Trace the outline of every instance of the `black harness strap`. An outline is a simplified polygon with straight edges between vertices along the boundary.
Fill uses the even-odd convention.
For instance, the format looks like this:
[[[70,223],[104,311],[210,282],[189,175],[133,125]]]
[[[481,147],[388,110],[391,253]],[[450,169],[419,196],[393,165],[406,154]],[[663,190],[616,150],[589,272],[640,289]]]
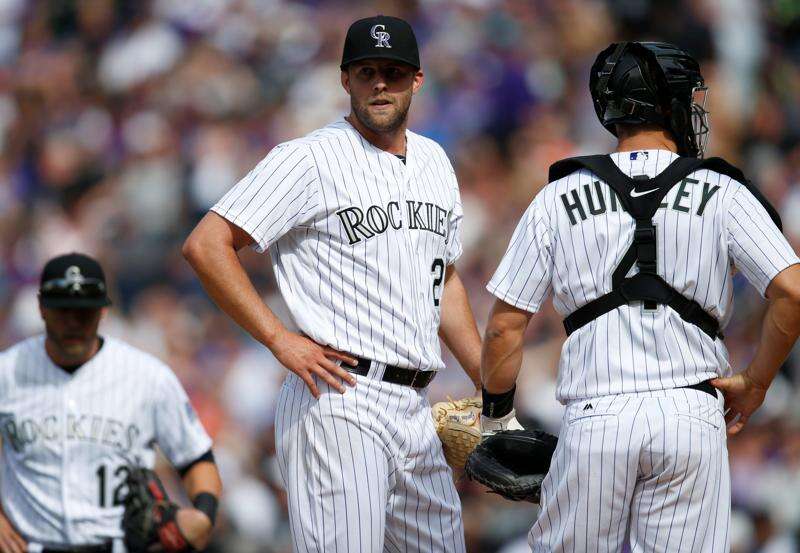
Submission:
[[[648,308],[654,308],[660,304],[668,306],[677,312],[683,320],[695,325],[712,338],[723,337],[717,319],[705,311],[699,303],[682,295],[657,274],[657,255],[656,230],[652,220],[663,199],[670,190],[688,175],[699,169],[709,169],[729,176],[745,185],[766,209],[777,226],[781,229],[781,221],[776,211],[756,188],[747,181],[739,170],[719,158],[712,158],[705,160],[681,157],[677,159],[658,175],[651,179],[645,176],[631,178],[624,174],[607,155],[570,158],[553,164],[550,169],[550,183],[581,169],[588,169],[608,184],[625,210],[632,216],[635,222],[634,240],[612,275],[612,291],[584,305],[565,318],[564,325],[568,335],[606,313],[624,305],[640,301]],[[640,272],[629,278],[626,276],[635,262]]]
[[[686,321],[697,326],[712,338],[723,337],[719,329],[719,324],[715,317],[709,314],[695,301],[680,294],[658,275],[639,273],[630,278],[624,280],[622,284],[608,293],[584,305],[565,318],[563,324],[568,335],[602,315],[622,306],[635,301],[642,301],[646,303],[667,305],[674,310]]]
[[[721,158],[716,157],[703,160],[698,169],[708,169],[726,175],[743,184],[765,209],[777,228],[782,231],[782,222],[779,214],[772,204],[766,198],[759,189],[748,180],[740,169],[730,164]]]

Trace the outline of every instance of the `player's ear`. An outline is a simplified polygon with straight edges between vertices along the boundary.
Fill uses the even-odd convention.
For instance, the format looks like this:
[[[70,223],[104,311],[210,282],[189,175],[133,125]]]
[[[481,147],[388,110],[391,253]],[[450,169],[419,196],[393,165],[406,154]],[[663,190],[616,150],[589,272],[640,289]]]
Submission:
[[[424,82],[424,74],[422,69],[418,69],[415,74],[413,83],[412,88],[412,93],[417,93],[421,88]]]
[[[345,69],[341,71],[341,84],[348,94],[350,94],[350,87],[349,80],[350,82],[349,73],[349,69]]]

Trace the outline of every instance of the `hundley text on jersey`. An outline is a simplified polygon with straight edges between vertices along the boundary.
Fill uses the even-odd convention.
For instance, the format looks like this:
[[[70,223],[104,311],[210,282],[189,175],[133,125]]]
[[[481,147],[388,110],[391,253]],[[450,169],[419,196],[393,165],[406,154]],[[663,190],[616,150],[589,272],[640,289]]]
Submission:
[[[613,213],[619,210],[626,211],[614,192],[607,185],[596,179],[593,183],[593,191],[589,184],[584,184],[581,192],[576,188],[560,195],[561,203],[569,218],[572,226],[578,224],[578,217],[582,221],[586,221],[589,215],[594,216],[604,214],[609,208]],[[695,194],[701,194],[701,200],[694,215],[702,216],[710,200],[721,186],[686,177],[677,186],[677,193],[671,202],[667,198],[660,204],[659,209],[669,208],[674,211],[686,213],[690,213],[692,200]],[[646,195],[656,189],[638,189],[632,190],[632,195],[639,196]]]

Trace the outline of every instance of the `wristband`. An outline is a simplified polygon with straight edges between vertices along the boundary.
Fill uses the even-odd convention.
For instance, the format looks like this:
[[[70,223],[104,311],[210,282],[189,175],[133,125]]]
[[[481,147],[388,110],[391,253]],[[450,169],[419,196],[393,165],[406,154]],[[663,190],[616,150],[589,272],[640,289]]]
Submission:
[[[212,494],[208,492],[200,492],[192,501],[194,507],[208,516],[211,522],[212,526],[215,524],[216,515],[218,506],[218,499]]]
[[[498,394],[489,393],[485,388],[482,388],[482,415],[491,418],[500,418],[509,414],[513,408],[513,402],[516,389],[516,384],[509,391]]]

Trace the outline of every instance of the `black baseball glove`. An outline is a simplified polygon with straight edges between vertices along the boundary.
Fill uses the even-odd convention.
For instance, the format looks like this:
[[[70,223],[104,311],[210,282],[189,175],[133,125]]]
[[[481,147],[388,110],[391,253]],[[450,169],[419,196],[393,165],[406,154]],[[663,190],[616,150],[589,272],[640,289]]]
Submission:
[[[179,508],[177,504],[171,502],[162,483],[154,471],[140,467],[130,467],[129,474],[126,480],[127,492],[124,503],[125,508],[122,523],[125,544],[130,553],[137,553],[155,550],[173,553],[192,551],[191,547],[181,532],[176,520],[176,514]],[[158,543],[161,547],[155,548]]]
[[[484,439],[468,457],[465,469],[468,477],[488,487],[492,491],[510,500],[517,501],[523,500],[536,503],[540,501],[541,484],[549,469],[551,460],[557,444],[557,437],[540,430],[509,430],[495,433]]]

